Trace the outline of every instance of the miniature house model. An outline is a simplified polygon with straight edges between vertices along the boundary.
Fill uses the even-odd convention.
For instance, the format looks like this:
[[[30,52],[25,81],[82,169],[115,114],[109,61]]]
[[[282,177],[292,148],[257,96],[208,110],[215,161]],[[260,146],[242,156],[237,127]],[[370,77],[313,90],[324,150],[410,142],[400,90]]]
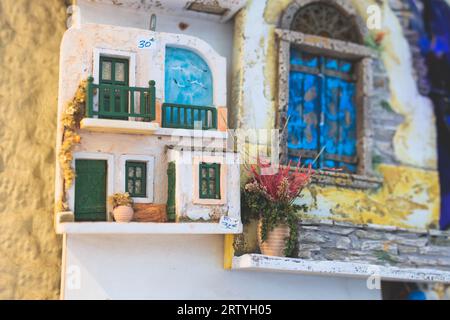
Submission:
[[[85,24],[80,27],[68,30],[63,41],[61,55],[61,84],[60,102],[70,100],[80,81],[87,78],[85,115],[80,123],[79,134],[82,140],[73,151],[74,182],[69,190],[65,190],[69,211],[74,213],[74,222],[109,221],[111,209],[108,205],[108,197],[117,192],[128,192],[135,202],[135,220],[143,222],[166,222],[166,214],[170,221],[198,221],[218,223],[221,216],[227,216],[240,220],[240,197],[238,192],[231,192],[234,186],[239,184],[239,166],[237,154],[227,151],[227,61],[205,42],[196,37],[112,26]],[[61,103],[60,115],[65,104]]]

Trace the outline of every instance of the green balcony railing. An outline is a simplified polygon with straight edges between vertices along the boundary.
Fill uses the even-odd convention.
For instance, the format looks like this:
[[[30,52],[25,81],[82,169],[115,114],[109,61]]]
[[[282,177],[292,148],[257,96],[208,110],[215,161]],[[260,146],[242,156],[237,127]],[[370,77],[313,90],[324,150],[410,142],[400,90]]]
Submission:
[[[155,106],[156,102],[155,93],[155,81],[150,81],[148,88],[131,87],[125,86],[105,84],[94,84],[92,76],[88,80],[86,99],[87,100],[86,117],[91,118],[97,116],[98,118],[122,120],[131,120],[128,118],[133,118],[136,120],[149,122],[155,120]]]
[[[209,130],[217,129],[217,109],[213,107],[199,106],[185,105],[169,103],[164,103],[162,106],[162,127],[169,128],[194,129]]]

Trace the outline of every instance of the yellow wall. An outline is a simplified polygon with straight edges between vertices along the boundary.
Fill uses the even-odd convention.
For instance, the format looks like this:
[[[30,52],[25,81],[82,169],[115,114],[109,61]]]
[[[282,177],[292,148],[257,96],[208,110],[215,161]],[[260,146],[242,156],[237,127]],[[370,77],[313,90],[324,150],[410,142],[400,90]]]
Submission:
[[[312,186],[301,201],[305,202],[311,206],[310,215],[362,223],[372,223],[416,228],[437,227],[439,216],[439,183],[436,168],[437,149],[435,120],[431,101],[419,94],[413,71],[410,48],[405,38],[399,21],[385,1],[365,0],[350,0],[362,19],[367,19],[367,6],[381,3],[381,31],[386,33],[380,58],[386,67],[389,80],[392,107],[395,112],[402,115],[405,120],[398,128],[393,141],[394,155],[400,166],[381,165],[376,169],[384,179],[383,187],[378,190],[359,191],[346,188],[324,187]],[[276,47],[275,29],[282,14],[292,0],[250,0],[246,9],[242,10],[236,19],[235,40],[235,55],[233,63],[233,79],[235,84],[232,89],[236,109],[231,112],[234,122],[240,128],[270,128],[274,126],[277,107],[278,83],[277,71],[278,65],[278,54]]]
[[[53,227],[53,210],[56,116],[58,76],[59,44],[65,28],[66,10],[63,0],[0,0],[0,197],[0,299],[57,299],[59,294],[61,239],[56,236]]]
[[[438,224],[440,208],[439,203],[439,185],[437,172],[424,170],[401,166],[381,165],[377,168],[384,178],[382,188],[372,191],[361,191],[344,188],[311,186],[305,193],[305,197],[301,201],[310,207],[310,213],[340,221],[347,221],[365,224],[370,223],[384,225],[391,225],[403,227],[421,227],[438,228]]]

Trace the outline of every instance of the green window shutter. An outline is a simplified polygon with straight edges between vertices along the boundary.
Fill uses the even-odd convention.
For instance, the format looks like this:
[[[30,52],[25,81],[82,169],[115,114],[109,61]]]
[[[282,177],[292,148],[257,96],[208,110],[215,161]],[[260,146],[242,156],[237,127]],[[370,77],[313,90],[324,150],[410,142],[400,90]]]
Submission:
[[[168,191],[167,208],[168,220],[173,222],[176,218],[176,198],[175,200],[176,194],[176,169],[175,162],[170,162],[168,165],[167,176],[168,174]]]
[[[126,164],[125,190],[129,193],[131,197],[141,198],[145,198],[147,195],[147,184],[146,186],[147,178],[147,162],[127,161]]]
[[[201,199],[221,199],[220,184],[220,164],[216,163],[206,163],[202,162],[199,166],[199,195]]]

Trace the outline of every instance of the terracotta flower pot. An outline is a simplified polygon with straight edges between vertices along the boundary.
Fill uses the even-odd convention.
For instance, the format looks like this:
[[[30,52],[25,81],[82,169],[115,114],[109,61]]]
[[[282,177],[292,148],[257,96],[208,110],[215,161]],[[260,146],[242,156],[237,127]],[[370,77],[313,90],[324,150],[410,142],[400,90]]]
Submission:
[[[113,215],[116,222],[129,222],[132,220],[134,213],[134,211],[132,207],[126,206],[119,206],[113,209]]]
[[[258,241],[262,255],[274,256],[285,257],[285,252],[286,238],[288,238],[290,234],[290,227],[286,224],[281,224],[276,227],[268,233],[267,238],[263,243],[262,240],[262,234],[261,230],[262,226],[262,221],[260,220],[258,224],[258,233],[257,231]]]

